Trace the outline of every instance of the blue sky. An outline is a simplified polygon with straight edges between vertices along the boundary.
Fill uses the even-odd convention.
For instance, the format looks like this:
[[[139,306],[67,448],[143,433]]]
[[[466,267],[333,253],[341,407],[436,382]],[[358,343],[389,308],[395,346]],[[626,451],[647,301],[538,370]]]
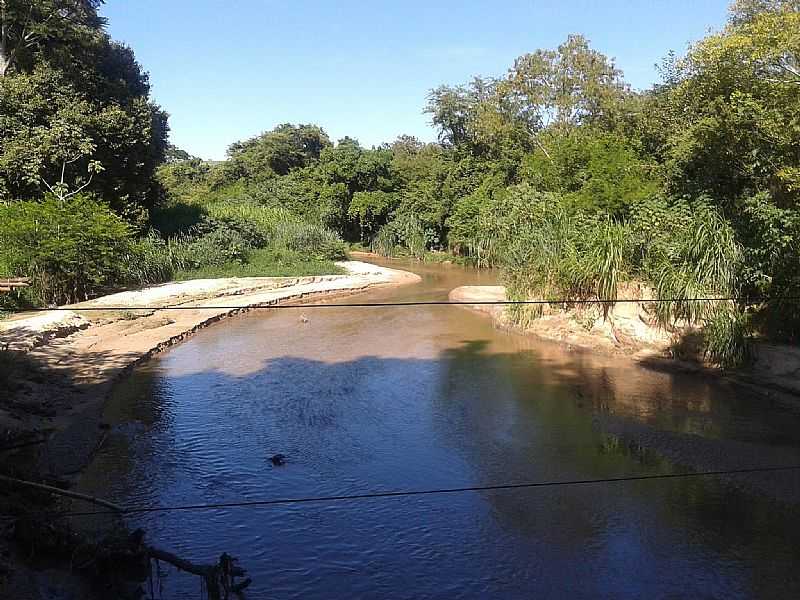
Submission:
[[[321,125],[334,140],[349,134],[368,146],[392,140],[404,132],[428,141],[436,137],[422,112],[428,90],[442,84],[459,84],[476,75],[501,75],[517,56],[541,48],[554,48],[572,32],[587,35],[594,48],[614,58],[635,88],[646,88],[658,79],[654,65],[670,50],[684,52],[688,43],[724,26],[728,0],[392,0],[108,0],[102,12],[110,21],[109,34],[133,47],[141,64],[150,72],[154,99],[169,112],[173,143],[202,158],[222,159],[229,144],[286,122],[311,122]]]

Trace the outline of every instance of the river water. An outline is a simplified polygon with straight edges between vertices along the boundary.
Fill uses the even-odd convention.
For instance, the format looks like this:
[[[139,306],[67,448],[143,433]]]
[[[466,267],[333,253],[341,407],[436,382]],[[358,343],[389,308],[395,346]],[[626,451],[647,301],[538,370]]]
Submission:
[[[749,449],[749,455],[800,457],[800,417],[792,404],[766,403],[762,396],[695,375],[656,372],[618,359],[576,353],[564,347],[494,329],[489,319],[460,307],[338,308],[257,311],[209,328],[144,366],[118,386],[104,417],[115,426],[101,451],[82,477],[80,488],[128,505],[156,506],[614,477],[686,470],[656,452],[622,443],[605,433],[605,422],[625,422],[682,439]],[[131,527],[145,526],[151,543],[199,562],[212,562],[223,550],[238,557],[253,579],[247,598],[800,598],[800,523],[796,506],[711,477],[689,478],[213,510],[151,513],[129,518]],[[453,286],[494,283],[495,275],[455,266],[392,262],[423,276],[422,284],[373,290],[344,300],[364,302],[442,300]],[[172,572],[163,580],[164,598],[198,598],[199,580]],[[285,466],[273,467],[268,458],[278,452],[287,456]]]

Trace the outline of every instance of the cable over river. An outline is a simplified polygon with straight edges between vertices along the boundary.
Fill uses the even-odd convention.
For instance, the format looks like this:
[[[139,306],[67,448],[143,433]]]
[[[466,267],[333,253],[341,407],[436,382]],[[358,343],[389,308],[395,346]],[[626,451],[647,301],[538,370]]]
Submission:
[[[770,396],[698,375],[650,370],[621,358],[572,352],[566,347],[495,329],[488,318],[459,306],[257,311],[210,328],[141,367],[117,387],[104,416],[113,427],[102,449],[82,476],[79,490],[128,506],[169,506],[555,481],[613,478],[681,472],[800,464],[800,401]],[[135,514],[127,517],[130,527],[145,527],[152,543],[198,561],[213,562],[223,550],[239,558],[253,580],[247,598],[766,598],[800,598],[799,473],[790,471],[728,477],[695,477],[264,506]],[[493,272],[392,261],[389,265],[421,274],[421,284],[376,289],[340,300],[371,302],[445,300],[454,286],[495,284]],[[198,598],[197,579],[172,572],[163,581],[165,598]],[[284,454],[285,464],[269,459]]]

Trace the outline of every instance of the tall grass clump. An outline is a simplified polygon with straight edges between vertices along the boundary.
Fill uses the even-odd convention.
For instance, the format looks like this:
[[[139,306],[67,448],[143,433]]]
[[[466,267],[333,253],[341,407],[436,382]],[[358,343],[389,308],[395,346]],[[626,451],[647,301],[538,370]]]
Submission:
[[[605,218],[599,218],[575,208],[563,198],[555,194],[542,194],[526,186],[515,186],[502,195],[496,195],[491,204],[478,215],[481,234],[474,244],[479,253],[479,262],[500,264],[510,298],[516,300],[537,299],[566,302],[595,298],[615,300],[619,284],[627,278],[630,271],[631,237],[628,225]],[[510,311],[512,318],[520,325],[526,325],[543,313],[544,305],[513,305]]]
[[[634,215],[634,226],[639,237],[641,257],[641,277],[652,282],[657,297],[663,301],[655,304],[655,313],[660,325],[669,329],[684,325],[702,327],[705,358],[711,362],[724,367],[740,366],[751,359],[751,318],[737,302],[726,298],[737,298],[741,293],[744,268],[744,250],[729,222],[704,199],[693,201],[655,199],[646,206],[637,206]],[[655,216],[654,222],[648,225],[647,219]]]
[[[711,313],[702,331],[703,337],[704,354],[707,360],[723,368],[735,368],[746,364],[751,361],[753,355],[751,341],[752,331],[750,315],[734,305],[723,305],[715,308]]]
[[[417,215],[408,213],[399,215],[379,229],[377,233],[373,238],[370,245],[373,252],[389,257],[401,255],[409,255],[418,259],[424,258],[426,250],[433,246],[438,240],[433,230],[426,227]]]
[[[692,325],[701,324],[712,317],[716,302],[693,300],[699,298],[735,297],[741,289],[740,283],[743,266],[743,250],[730,224],[721,217],[717,210],[701,202],[695,206],[690,223],[685,228],[674,231],[667,247],[656,249],[647,259],[657,296],[667,301],[658,303],[656,313],[661,323],[666,326],[678,321],[684,321]]]
[[[303,252],[310,256],[326,260],[340,260],[346,258],[346,245],[337,234],[324,225],[306,222],[295,219],[286,219],[275,224],[274,237],[272,241],[273,246],[290,250]]]
[[[740,293],[744,260],[743,248],[729,222],[702,198],[694,201],[649,198],[636,203],[625,218],[614,219],[584,211],[559,195],[539,193],[526,186],[513,186],[503,194],[496,194],[477,214],[476,239],[469,242],[484,262],[501,265],[509,297],[514,300],[538,299],[564,303],[592,299],[610,300],[604,306],[605,317],[617,298],[620,285],[631,278],[647,282],[654,286],[656,297],[669,300],[655,304],[656,317],[660,325],[671,330],[688,325],[707,329],[704,335],[706,359],[727,367],[746,361],[749,357],[750,319],[736,303],[699,300],[735,297]],[[509,310],[511,318],[523,328],[542,315],[547,305],[513,305]]]
[[[137,240],[131,244],[121,263],[122,275],[125,282],[130,285],[140,285],[164,282],[171,280],[178,266],[177,262],[171,252],[170,244],[159,236],[157,232],[151,230],[146,236]]]
[[[397,256],[402,250],[398,236],[394,228],[387,224],[380,228],[371,241],[370,247],[371,251],[380,255],[391,258]]]
[[[607,218],[597,224],[594,228],[587,247],[583,254],[582,262],[585,269],[585,281],[592,281],[597,298],[607,300],[617,301],[619,284],[627,277],[630,266],[628,255],[630,247],[630,231],[626,225]]]

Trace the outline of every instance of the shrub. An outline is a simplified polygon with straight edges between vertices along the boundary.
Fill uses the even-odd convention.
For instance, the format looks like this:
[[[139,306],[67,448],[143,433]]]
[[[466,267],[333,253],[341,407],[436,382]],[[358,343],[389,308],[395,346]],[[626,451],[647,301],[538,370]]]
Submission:
[[[330,229],[322,225],[294,220],[285,220],[276,224],[273,245],[278,248],[285,248],[289,250],[302,251],[313,257],[330,260],[339,260],[346,257],[346,244]]]
[[[374,252],[386,256],[394,256],[400,254],[409,254],[414,257],[420,259],[424,258],[426,250],[437,246],[440,240],[434,228],[425,226],[417,215],[409,213],[403,213],[390,222],[383,226],[373,238],[370,246]]]
[[[86,299],[120,283],[124,278],[123,264],[131,249],[132,233],[128,225],[104,205],[88,197],[76,196],[63,202],[51,196],[40,202],[27,201],[0,204],[0,260],[11,274],[30,277],[32,282],[30,293],[33,300],[41,304],[74,302]]]
[[[241,218],[226,215],[219,217],[206,216],[190,231],[191,235],[200,238],[208,236],[214,236],[222,243],[228,241],[246,245],[251,248],[257,248],[265,246],[272,232],[265,232],[256,224]]]
[[[173,278],[175,272],[178,267],[170,244],[164,240],[155,232],[151,231],[147,236],[132,243],[121,264],[122,278],[126,284],[141,285],[168,281]]]
[[[181,202],[174,202],[151,211],[151,225],[164,236],[173,236],[187,233],[194,227],[200,223],[206,214],[206,209],[202,206],[195,203]]]
[[[252,247],[247,239],[234,229],[221,227],[208,232],[185,244],[185,248],[181,255],[182,268],[197,268],[205,266],[217,266],[229,263],[245,263]]]

